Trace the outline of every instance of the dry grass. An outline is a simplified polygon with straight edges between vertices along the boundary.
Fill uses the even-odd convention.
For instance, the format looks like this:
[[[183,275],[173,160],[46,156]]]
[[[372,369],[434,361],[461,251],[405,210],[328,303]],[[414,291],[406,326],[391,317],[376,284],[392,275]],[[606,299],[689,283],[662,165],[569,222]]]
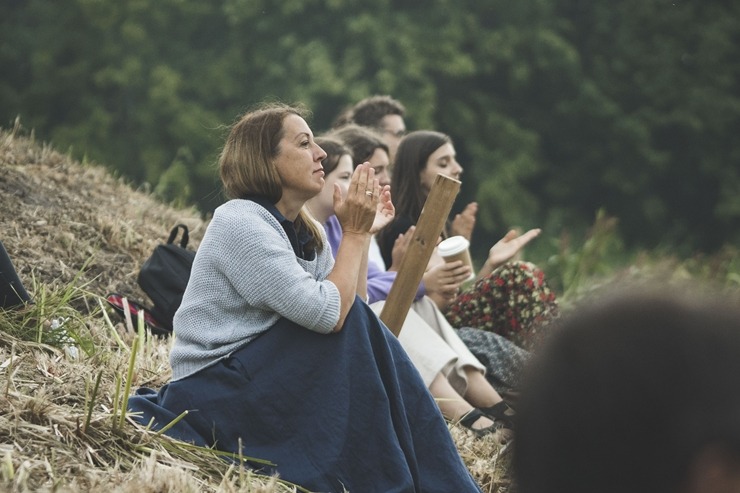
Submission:
[[[273,478],[262,478],[218,458],[209,450],[198,449],[133,425],[121,412],[126,385],[158,387],[169,380],[168,340],[136,338],[133,328],[114,318],[111,322],[100,298],[112,290],[146,300],[135,281],[138,268],[175,223],[182,222],[190,227],[193,246],[197,246],[206,224],[193,209],[174,209],[135,189],[97,165],[83,165],[37,142],[17,126],[9,131],[0,129],[0,236],[36,303],[22,311],[0,312],[0,491],[197,492],[201,491],[268,492],[301,491],[298,487],[283,484]],[[450,429],[466,464],[485,492],[502,492],[508,489],[507,456],[498,459],[493,441],[476,440],[459,428]],[[134,356],[130,381],[127,377],[132,352]]]

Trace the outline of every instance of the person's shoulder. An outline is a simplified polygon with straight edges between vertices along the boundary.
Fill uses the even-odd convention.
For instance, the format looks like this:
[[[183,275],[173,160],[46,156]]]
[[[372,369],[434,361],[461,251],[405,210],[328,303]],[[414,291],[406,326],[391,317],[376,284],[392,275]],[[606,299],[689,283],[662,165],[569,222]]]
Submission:
[[[242,199],[232,199],[217,207],[214,212],[212,222],[221,223],[232,223],[232,221],[237,220],[241,223],[248,222],[254,227],[258,227],[263,222],[257,221],[253,219],[262,219],[268,222],[274,222],[279,224],[272,214],[265,208],[254,201]]]
[[[230,241],[238,243],[250,242],[254,239],[272,235],[277,231],[278,235],[282,229],[279,223],[272,214],[263,207],[252,201],[240,199],[232,199],[215,209],[213,216],[208,226],[206,235],[210,238],[219,238],[223,241]]]
[[[216,208],[214,212],[214,217],[219,216],[238,214],[256,214],[269,213],[265,208],[253,201],[244,199],[231,199]]]

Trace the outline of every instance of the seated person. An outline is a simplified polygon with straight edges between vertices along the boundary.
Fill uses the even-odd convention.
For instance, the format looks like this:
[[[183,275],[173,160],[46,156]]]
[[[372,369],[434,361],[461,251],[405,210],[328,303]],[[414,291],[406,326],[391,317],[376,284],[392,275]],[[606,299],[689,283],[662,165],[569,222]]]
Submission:
[[[471,270],[464,266],[454,269],[434,254],[428,269],[446,269],[446,282],[436,287],[429,283],[425,284],[427,293],[437,304],[454,328],[470,327],[494,332],[505,337],[521,347],[530,350],[535,346],[547,323],[559,313],[555,296],[545,281],[543,272],[531,263],[512,260],[527,243],[539,235],[540,229],[533,229],[521,234],[513,230],[492,246],[472,285],[460,291],[461,283],[469,278]],[[463,172],[450,137],[435,131],[417,131],[407,134],[400,142],[394,162],[391,181],[397,213],[392,222],[378,234],[378,242],[386,265],[394,269],[393,249],[399,237],[418,221],[428,194],[438,174],[459,180]],[[473,232],[478,205],[473,201],[450,222],[443,233],[444,237],[459,235],[470,241]]]
[[[494,387],[510,394],[516,387],[519,374],[528,352],[492,331],[481,331],[467,326],[458,326],[457,334],[453,334],[449,322],[435,306],[431,298],[424,296],[428,292],[435,297],[450,290],[457,292],[462,278],[456,280],[455,275],[456,264],[441,262],[426,271],[419,286],[412,309],[431,327],[454,347],[462,339],[468,356],[472,352],[479,364],[483,361],[488,370],[486,378]],[[388,147],[375,131],[368,128],[348,123],[324,136],[329,139],[335,139],[345,146],[354,165],[367,161],[375,171],[381,185],[391,184],[388,166]],[[371,304],[385,300],[396,277],[396,270],[411,234],[407,234],[405,239],[397,240],[398,249],[394,245],[391,270],[387,270],[375,240],[376,236],[372,237],[368,261],[368,297]],[[329,217],[324,225],[330,239],[341,237],[341,230],[333,217]],[[456,378],[456,372],[451,372],[449,376],[458,393],[465,393],[467,377]],[[503,418],[500,413],[488,412],[499,417]],[[364,114],[370,107],[362,106]],[[407,333],[402,339],[402,343],[408,337]],[[457,414],[448,412],[449,417]],[[472,375],[472,379],[477,379],[477,375]]]
[[[437,406],[398,341],[360,298],[366,298],[367,253],[371,234],[393,217],[393,208],[387,188],[382,190],[368,165],[358,166],[350,181],[346,199],[335,193],[337,216],[345,234],[334,259],[322,227],[309,216],[303,205],[324,188],[323,151],[316,143],[300,108],[271,104],[246,114],[232,128],[219,159],[221,180],[231,200],[217,208],[197,252],[190,280],[174,322],[174,343],[170,357],[173,380],[157,393],[143,388],[128,400],[140,423],[160,429],[187,410],[188,414],[167,432],[171,436],[272,463],[248,462],[262,473],[272,473],[312,491],[373,491],[480,492],[461,460]]]
[[[353,165],[368,162],[375,171],[375,175],[381,186],[390,185],[390,159],[389,148],[378,134],[372,129],[353,124],[347,124],[331,132],[325,136],[334,139],[342,143],[348,151]],[[385,269],[385,265],[377,243],[375,235],[372,236],[368,259]]]
[[[388,95],[375,95],[363,99],[339,115],[335,120],[333,127],[337,128],[349,124],[354,124],[370,128],[380,135],[388,148],[389,157],[392,163],[397,148],[401,139],[407,131],[404,119],[406,110],[402,103]]]
[[[508,440],[513,423],[512,412],[485,377],[485,368],[473,355],[441,315],[433,329],[415,310],[409,310],[398,338],[435,398],[443,414],[452,421],[457,422],[470,429],[478,436],[495,433],[501,442]],[[328,137],[317,137],[316,142],[328,154],[322,162],[326,183],[325,189],[306,203],[314,218],[325,226],[329,242],[333,250],[341,244],[342,232],[335,215],[333,194],[336,187],[345,196],[354,168],[349,150],[338,141]],[[382,293],[382,297],[371,300],[371,306],[376,313],[381,313],[388,291],[385,286],[388,276],[368,259],[367,292]],[[434,309],[433,301],[427,300],[428,305]],[[497,432],[504,427],[507,431]]]

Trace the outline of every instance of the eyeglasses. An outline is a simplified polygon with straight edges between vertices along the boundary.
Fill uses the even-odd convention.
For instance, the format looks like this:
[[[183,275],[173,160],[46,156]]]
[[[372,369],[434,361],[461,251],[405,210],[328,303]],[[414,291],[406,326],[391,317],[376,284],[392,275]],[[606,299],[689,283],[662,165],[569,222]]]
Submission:
[[[402,130],[394,131],[384,129],[383,128],[382,133],[387,134],[399,139],[405,136],[406,134],[406,129]]]

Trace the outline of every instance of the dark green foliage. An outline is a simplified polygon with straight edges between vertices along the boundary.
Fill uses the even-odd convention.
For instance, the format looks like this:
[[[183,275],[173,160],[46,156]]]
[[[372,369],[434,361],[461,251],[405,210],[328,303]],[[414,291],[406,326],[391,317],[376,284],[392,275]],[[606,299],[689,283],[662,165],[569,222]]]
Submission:
[[[473,250],[482,253],[510,227],[544,227],[544,234],[531,249],[544,255],[554,247],[542,238],[582,237],[600,208],[618,219],[626,249],[668,247],[686,255],[740,243],[740,17],[740,5],[725,1],[608,0],[467,0],[459,1],[259,0],[127,0],[73,0],[57,2],[11,0],[0,4],[0,124],[7,126],[19,114],[23,124],[57,147],[105,164],[139,183],[147,183],[167,201],[196,203],[206,213],[221,202],[215,163],[225,127],[240,113],[263,100],[301,101],[314,110],[313,129],[323,131],[344,107],[370,94],[389,93],[407,105],[409,128],[435,128],[453,135],[465,175],[458,208],[475,199],[482,205]]]

